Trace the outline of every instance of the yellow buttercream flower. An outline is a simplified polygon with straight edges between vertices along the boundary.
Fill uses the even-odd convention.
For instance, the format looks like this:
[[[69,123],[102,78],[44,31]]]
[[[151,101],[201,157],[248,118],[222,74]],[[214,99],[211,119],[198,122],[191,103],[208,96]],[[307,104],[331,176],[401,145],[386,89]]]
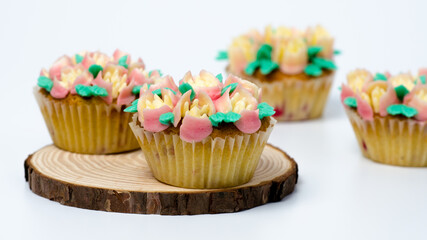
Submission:
[[[76,78],[82,74],[83,70],[82,68],[77,68],[68,68],[64,69],[61,73],[61,79],[60,83],[63,87],[68,89],[71,88]]]
[[[411,74],[405,73],[407,74],[399,74],[395,76],[392,76],[389,81],[390,81],[393,86],[393,87],[397,87],[401,85],[402,85],[410,91],[415,87],[414,79]]]
[[[103,74],[103,80],[107,82],[112,83],[112,94],[113,98],[117,98],[118,96],[120,91],[127,86],[126,84],[127,78],[127,74],[122,72],[118,67],[113,66],[109,68],[106,68],[104,73]]]
[[[347,77],[347,81],[350,88],[355,92],[360,92],[365,83],[371,81],[372,79],[372,74],[369,72],[365,70],[361,69],[358,69],[348,73]]]
[[[319,25],[314,28],[308,28],[306,32],[308,44],[310,46],[319,46],[323,47],[322,51],[318,54],[322,57],[328,58],[332,58],[333,54],[333,46],[334,40],[326,29]]]

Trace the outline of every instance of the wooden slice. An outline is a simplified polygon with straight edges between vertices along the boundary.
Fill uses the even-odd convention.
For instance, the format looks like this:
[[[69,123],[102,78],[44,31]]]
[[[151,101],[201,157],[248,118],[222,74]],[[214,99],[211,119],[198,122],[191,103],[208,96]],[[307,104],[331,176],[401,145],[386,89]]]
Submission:
[[[279,201],[294,190],[298,175],[297,164],[292,158],[278,148],[268,145],[265,148],[252,181],[238,187],[223,189],[187,189],[175,187],[159,182],[153,177],[141,151],[112,155],[93,155],[77,154],[64,151],[51,145],[43,148],[28,157],[25,162],[26,179],[29,183],[30,189],[36,194],[65,205],[88,209],[129,213],[176,215],[234,212],[255,207],[270,202]]]

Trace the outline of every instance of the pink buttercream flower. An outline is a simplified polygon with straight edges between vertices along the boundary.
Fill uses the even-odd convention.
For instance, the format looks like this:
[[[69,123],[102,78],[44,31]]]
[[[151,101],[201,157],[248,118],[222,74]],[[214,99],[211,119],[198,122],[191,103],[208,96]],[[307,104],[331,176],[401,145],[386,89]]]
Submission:
[[[60,57],[51,67],[49,71],[49,75],[51,79],[53,79],[60,80],[61,76],[61,72],[64,67],[73,65],[73,63],[70,57],[63,55],[65,56]]]
[[[178,88],[175,83],[172,77],[168,75],[167,76],[154,78],[153,79],[154,84],[150,86],[149,90],[152,91],[159,89],[165,88],[169,88],[178,93],[179,92]]]
[[[54,79],[53,82],[53,86],[50,92],[50,95],[54,98],[58,99],[62,99],[66,97],[68,94],[69,90],[61,85],[61,84],[58,80]]]
[[[261,95],[261,88],[258,87],[258,86],[251,82],[240,78],[234,75],[230,74],[225,81],[224,87],[225,86],[226,86],[233,83],[238,83],[238,86],[240,86],[244,88],[250,92],[258,101],[260,101]]]
[[[207,93],[212,100],[215,100],[221,96],[221,91],[223,84],[212,74],[204,70],[201,70],[198,76],[193,76],[190,71],[186,73],[184,77],[181,81],[181,83],[189,83],[193,88],[196,92],[197,95],[200,91],[203,91]]]
[[[148,91],[140,96],[137,107],[138,111],[138,119],[141,123],[144,128],[148,131],[155,132],[159,132],[165,130],[170,126],[160,123],[159,119],[161,115],[165,113],[172,112],[173,105],[171,100],[164,96],[162,98],[155,94],[149,91]]]
[[[261,121],[259,118],[259,111],[258,109],[256,110],[244,110],[239,114],[241,114],[241,118],[233,124],[242,132],[245,133],[250,134],[254,133],[260,129],[261,125]]]
[[[118,49],[117,48],[113,54],[114,61],[116,62],[122,57],[127,55],[126,64],[130,64],[131,62],[131,58],[130,54],[129,54]]]
[[[297,74],[303,72],[308,62],[307,48],[306,44],[302,38],[295,38],[290,40],[284,45],[282,45],[278,48],[280,52],[279,58],[279,62],[281,71],[287,74]]]
[[[367,120],[373,120],[373,110],[369,102],[364,99],[358,94],[356,96],[357,106],[357,110],[362,119]]]
[[[81,85],[89,86],[93,80],[93,77],[87,70],[85,71],[75,79],[71,87],[70,92],[72,94],[77,94],[76,89],[75,91],[75,86],[82,84]]]

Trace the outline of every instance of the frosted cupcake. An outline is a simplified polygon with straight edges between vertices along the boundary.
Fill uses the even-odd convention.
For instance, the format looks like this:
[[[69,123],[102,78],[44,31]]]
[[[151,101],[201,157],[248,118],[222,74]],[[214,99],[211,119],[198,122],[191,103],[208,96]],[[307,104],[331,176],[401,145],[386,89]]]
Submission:
[[[364,156],[377,162],[394,165],[417,167],[427,167],[427,88],[426,81],[427,69],[420,69],[418,76],[414,76],[409,73],[404,73],[392,76],[388,73],[378,73],[374,76],[369,72],[365,70],[356,70],[348,74],[347,79],[347,84],[342,85],[341,99],[356,135],[361,150]]]
[[[217,59],[229,59],[229,64],[227,68],[228,72],[249,80],[260,86],[263,90],[262,100],[273,106],[276,112],[274,117],[278,120],[291,121],[310,119],[321,117],[333,79],[336,67],[333,60],[334,51],[333,46],[334,40],[325,29],[319,26],[302,31],[291,28],[283,27],[273,28],[268,26],[263,33],[253,30],[234,39],[226,52],[221,52]]]
[[[222,75],[215,76],[205,71],[201,71],[199,75],[193,77],[190,72],[185,75],[178,86],[168,79],[149,86],[142,86],[139,100],[124,111],[137,112],[130,125],[140,145],[155,178],[162,182],[176,186],[188,188],[224,188],[244,184],[252,178],[267,140],[276,121],[270,116],[274,114],[273,108],[265,103],[259,103],[260,89],[254,84],[231,75],[222,84]]]
[[[43,69],[38,79],[38,87],[35,88],[34,93],[54,144],[59,148],[76,153],[99,154],[117,153],[137,149],[138,145],[128,125],[131,120],[131,114],[122,111],[134,100],[139,96],[139,89],[143,84],[152,83],[156,77],[160,77],[157,71],[150,73],[145,70],[145,66],[142,60],[132,62],[129,54],[116,50],[112,57],[99,52],[85,52],[71,56],[64,56],[60,58],[47,70]]]

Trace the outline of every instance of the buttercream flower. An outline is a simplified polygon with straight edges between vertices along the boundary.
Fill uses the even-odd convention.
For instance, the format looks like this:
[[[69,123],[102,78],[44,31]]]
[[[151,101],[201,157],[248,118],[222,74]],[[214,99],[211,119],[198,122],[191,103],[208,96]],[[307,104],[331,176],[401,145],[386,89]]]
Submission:
[[[192,75],[190,71],[186,73],[184,77],[181,81],[181,83],[187,83],[191,85],[196,92],[197,96],[201,90],[207,93],[212,100],[215,100],[221,96],[222,83],[219,80],[219,79],[212,74],[204,70],[203,70],[201,71],[200,71],[199,75],[193,76]]]
[[[368,101],[373,108],[373,112],[379,114],[383,117],[387,115],[387,107],[393,104],[399,103],[396,93],[393,87],[390,83],[383,81],[376,81],[374,82],[370,82],[366,88],[365,92],[362,94],[366,100],[367,96],[370,100]]]
[[[415,119],[422,121],[427,121],[427,85],[422,84],[418,84],[408,95],[405,96],[404,101],[403,103],[406,105],[414,108],[417,109],[418,113],[419,114],[415,115]]]
[[[229,48],[228,55],[229,60],[230,64],[230,71],[236,73],[243,72],[247,64],[255,59],[256,51],[255,49],[256,47],[252,41],[251,40],[251,39],[245,36],[242,36],[235,38]]]
[[[357,69],[347,74],[347,82],[349,87],[355,92],[360,92],[365,85],[366,84],[372,81],[373,81],[373,77],[371,73],[366,70],[362,69]]]
[[[153,78],[153,83],[150,87],[149,89],[152,91],[157,89],[168,88],[172,89],[173,91],[177,92],[179,91],[172,77],[168,75],[167,76],[161,77],[157,77]]]
[[[102,73],[102,76],[103,80],[107,82],[112,84],[112,96],[113,98],[117,98],[120,91],[125,87],[126,87],[127,77],[127,69],[122,66],[110,64],[107,64]]]
[[[52,80],[57,79],[55,80],[60,80],[61,76],[61,72],[64,67],[73,65],[72,61],[70,57],[63,55],[65,56],[60,57],[51,67],[49,70],[49,76]]]
[[[303,72],[307,64],[308,60],[307,52],[307,48],[306,44],[302,38],[294,38],[290,40],[285,44],[278,47],[280,52],[278,57],[279,61],[280,69],[283,72],[287,74],[297,74]]]
[[[308,28],[306,32],[306,35],[309,46],[318,46],[322,47],[322,51],[318,54],[322,57],[328,58],[331,59],[335,50],[333,48],[334,40],[331,36],[326,30],[326,29],[319,25],[314,28]]]
[[[403,73],[390,77],[389,82],[394,86],[392,87],[397,87],[401,85],[402,85],[409,91],[411,91],[415,86],[414,79],[412,75],[408,73]]]
[[[160,96],[149,91],[148,91],[140,96],[137,107],[138,109],[138,119],[141,123],[144,128],[148,131],[155,132],[159,132],[166,129],[170,126],[165,124],[160,123],[159,119],[161,115],[165,113],[172,112],[173,106],[172,100],[168,95]]]
[[[255,84],[251,82],[238,77],[234,75],[230,74],[225,81],[224,87],[225,86],[227,86],[231,84],[236,83],[240,86],[241,86],[247,90],[259,101],[260,101],[261,95],[261,88],[260,88]]]

